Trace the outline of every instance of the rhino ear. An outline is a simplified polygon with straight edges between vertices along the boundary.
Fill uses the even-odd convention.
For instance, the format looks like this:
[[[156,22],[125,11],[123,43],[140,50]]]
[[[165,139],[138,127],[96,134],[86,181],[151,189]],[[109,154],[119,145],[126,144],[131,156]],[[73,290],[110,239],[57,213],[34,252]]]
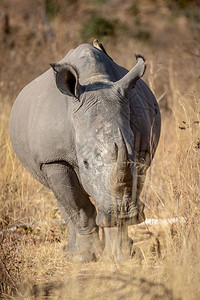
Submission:
[[[74,98],[79,98],[83,88],[82,87],[79,82],[79,75],[77,70],[74,66],[64,63],[66,64],[50,64],[54,71],[55,76],[56,84],[59,90],[63,93],[69,96],[76,97]]]
[[[130,90],[130,89],[134,87],[134,85],[138,79],[139,79],[144,75],[146,67],[145,63],[144,65],[145,60],[143,56],[139,55],[135,55],[136,57],[137,62],[135,66],[121,79],[119,81],[115,82],[115,84],[122,92],[127,97]]]

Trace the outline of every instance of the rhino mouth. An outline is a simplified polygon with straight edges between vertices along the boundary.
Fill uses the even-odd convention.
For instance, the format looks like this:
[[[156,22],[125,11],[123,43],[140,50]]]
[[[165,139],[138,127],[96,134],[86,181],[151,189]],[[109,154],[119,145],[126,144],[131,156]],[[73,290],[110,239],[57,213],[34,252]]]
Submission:
[[[121,210],[118,212],[114,212],[106,213],[102,210],[98,210],[96,220],[96,224],[100,227],[120,227],[124,225],[124,224],[129,225],[133,225],[141,223],[145,221],[144,208],[144,204],[140,201],[140,205],[134,206],[136,205],[130,205],[128,210],[125,212]]]

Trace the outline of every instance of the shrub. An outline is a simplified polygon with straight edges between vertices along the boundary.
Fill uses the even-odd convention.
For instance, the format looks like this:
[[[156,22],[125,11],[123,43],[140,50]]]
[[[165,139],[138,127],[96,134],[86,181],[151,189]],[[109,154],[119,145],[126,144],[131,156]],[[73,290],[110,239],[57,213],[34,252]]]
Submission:
[[[49,19],[51,19],[55,17],[58,13],[60,10],[60,8],[56,0],[45,0],[45,3],[46,13]]]
[[[139,29],[135,35],[134,33],[134,37],[139,40],[148,41],[151,39],[151,35],[150,31],[142,29],[140,29],[140,31]]]
[[[95,4],[103,4],[107,1],[105,0],[93,0],[91,1]]]
[[[98,37],[99,39],[105,36],[116,36],[116,34],[118,30],[123,28],[122,24],[120,23],[118,19],[114,18],[115,19],[107,19],[96,14],[92,16],[90,20],[85,23],[82,30],[82,34],[81,35],[83,40],[86,41],[91,38],[95,38]]]
[[[190,22],[199,24],[200,23],[200,19],[198,7],[200,7],[200,4],[198,0],[172,0],[168,2],[168,6],[169,8],[172,12],[174,16],[184,15]]]
[[[138,4],[136,3],[132,3],[128,10],[128,13],[132,15],[133,16],[138,16],[139,12],[140,12],[139,9]]]

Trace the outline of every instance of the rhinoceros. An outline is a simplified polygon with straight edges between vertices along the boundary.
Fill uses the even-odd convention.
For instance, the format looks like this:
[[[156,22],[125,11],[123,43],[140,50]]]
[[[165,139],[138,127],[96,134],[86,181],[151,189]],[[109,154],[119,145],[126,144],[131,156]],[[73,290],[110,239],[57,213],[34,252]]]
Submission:
[[[87,262],[102,259],[109,259],[114,256],[118,260],[131,255],[132,240],[128,236],[128,225],[139,224],[145,220],[144,205],[139,197],[144,183],[146,172],[154,156],[159,139],[161,122],[159,109],[156,99],[148,86],[141,78],[145,70],[144,57],[136,55],[136,65],[129,71],[116,63],[100,50],[89,44],[82,44],[68,53],[59,63],[51,64],[51,68],[30,83],[21,91],[12,107],[9,126],[10,137],[16,155],[28,171],[40,182],[51,189],[56,197],[61,214],[69,229],[69,239],[66,247],[68,259],[75,262]],[[99,233],[99,227],[103,231],[102,238]]]

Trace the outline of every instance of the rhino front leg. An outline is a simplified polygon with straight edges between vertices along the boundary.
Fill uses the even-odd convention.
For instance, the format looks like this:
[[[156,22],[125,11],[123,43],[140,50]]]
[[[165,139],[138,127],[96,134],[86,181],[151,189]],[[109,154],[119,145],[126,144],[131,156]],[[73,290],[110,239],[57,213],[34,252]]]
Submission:
[[[65,162],[55,162],[57,163],[43,164],[42,169],[43,173],[45,176],[49,187],[53,192],[57,200],[63,219],[68,223],[70,236],[67,248],[67,258],[72,261],[87,262],[99,259],[101,252],[101,246],[98,233],[98,228],[95,223],[96,211],[88,196],[84,191],[80,185],[76,174],[69,164]]]
[[[103,228],[104,232],[105,246],[102,257],[102,260],[123,261],[134,256],[138,257],[141,256],[140,250],[134,244],[132,239],[128,235],[128,227],[125,223],[120,227]],[[139,218],[141,223],[145,218],[143,211],[144,209],[144,204],[140,200],[140,195],[142,191],[145,180],[147,170],[151,163],[150,154],[148,151],[140,151],[138,159],[137,173],[136,192],[136,201],[139,211]]]

